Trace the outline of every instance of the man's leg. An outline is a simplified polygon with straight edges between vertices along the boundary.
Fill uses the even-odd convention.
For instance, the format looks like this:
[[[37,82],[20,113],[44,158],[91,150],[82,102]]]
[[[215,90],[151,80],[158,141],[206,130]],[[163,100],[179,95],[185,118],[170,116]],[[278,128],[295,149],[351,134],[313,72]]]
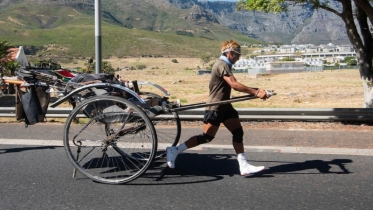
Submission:
[[[232,143],[237,155],[237,159],[239,164],[240,170],[241,175],[245,176],[251,174],[256,173],[265,169],[265,167],[263,166],[254,166],[248,163],[248,161],[244,152],[243,135],[244,133],[240,122],[238,118],[232,118],[223,122],[223,123],[232,134]]]
[[[223,122],[224,126],[233,134],[233,130],[234,131],[238,129],[242,128],[241,124],[238,118],[232,118]],[[244,145],[242,141],[233,141],[232,139],[232,144],[234,149],[236,153],[237,154],[244,153]]]
[[[205,123],[203,130],[203,134],[197,136],[193,136],[183,143],[178,145],[177,147],[167,147],[167,163],[170,168],[174,168],[175,166],[175,162],[177,155],[181,153],[187,149],[192,148],[201,144],[210,142],[215,136],[219,128],[219,126],[215,126],[209,123],[207,123],[206,125]]]
[[[211,137],[215,137],[216,134],[219,128],[219,126],[215,126],[209,123],[205,123],[207,124],[204,124],[203,131],[204,134]],[[187,140],[185,143],[188,149],[200,145],[198,144],[202,144],[202,142],[198,141],[198,137],[201,136],[201,135],[197,136],[194,136]],[[206,143],[208,143],[207,141]]]

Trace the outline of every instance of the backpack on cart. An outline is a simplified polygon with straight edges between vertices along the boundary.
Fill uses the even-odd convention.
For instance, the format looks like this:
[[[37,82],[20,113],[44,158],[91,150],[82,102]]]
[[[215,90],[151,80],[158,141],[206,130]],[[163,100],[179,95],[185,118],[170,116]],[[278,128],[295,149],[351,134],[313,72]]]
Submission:
[[[50,88],[46,85],[42,86],[36,85],[29,85],[25,93],[20,90],[20,88],[17,88],[16,101],[16,116],[17,120],[25,119],[25,126],[33,125],[39,122],[44,122],[50,100],[50,94],[47,90]],[[36,72],[37,71],[29,70],[24,68],[20,68],[16,73],[19,79],[25,80],[27,83],[31,84],[40,82],[38,77],[40,77],[40,73]]]
[[[50,99],[50,95],[47,91],[48,87],[40,87],[30,86],[27,92],[22,95],[21,103],[22,103],[25,119],[25,123],[26,127],[29,125],[33,125],[39,122],[44,122],[48,107]]]

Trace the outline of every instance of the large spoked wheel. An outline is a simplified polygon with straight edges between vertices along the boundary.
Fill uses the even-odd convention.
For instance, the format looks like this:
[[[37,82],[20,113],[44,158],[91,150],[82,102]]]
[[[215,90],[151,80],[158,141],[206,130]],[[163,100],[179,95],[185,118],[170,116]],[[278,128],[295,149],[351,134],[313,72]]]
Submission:
[[[73,110],[65,123],[64,134],[64,146],[68,157],[76,169],[89,178],[98,182],[112,184],[120,184],[129,182],[135,179],[144,173],[148,168],[154,159],[157,149],[157,135],[152,122],[142,109],[126,99],[110,96],[98,96],[85,100]],[[80,117],[80,124],[73,123],[74,119]],[[81,118],[85,115],[88,118]]]
[[[181,130],[181,126],[180,119],[177,113],[178,112],[173,112],[166,109],[165,108],[164,113],[163,113],[152,120],[157,133],[157,142],[158,140],[157,152],[155,158],[156,159],[161,159],[165,157],[166,155],[166,148],[170,146],[175,146],[178,144],[180,136]]]

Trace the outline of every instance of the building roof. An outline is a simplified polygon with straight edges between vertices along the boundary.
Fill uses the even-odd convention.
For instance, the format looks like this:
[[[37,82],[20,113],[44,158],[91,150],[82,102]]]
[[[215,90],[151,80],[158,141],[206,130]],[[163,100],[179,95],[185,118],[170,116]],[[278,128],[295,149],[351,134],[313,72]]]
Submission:
[[[19,48],[12,48],[8,49],[8,54],[4,59],[3,57],[0,61],[5,62],[13,61],[17,59],[18,51],[19,53]]]
[[[0,61],[7,62],[12,61],[16,61],[20,63],[21,63],[22,66],[27,66],[29,65],[25,54],[22,46],[18,47],[20,48],[12,48],[8,49],[8,53],[9,52],[6,58],[4,58],[1,60]]]
[[[267,64],[280,64],[293,63],[297,63],[302,64],[305,62],[301,61],[274,61],[272,62],[267,62]]]
[[[19,52],[19,48],[11,48],[7,51],[9,52],[8,56],[8,60],[11,61],[12,61],[16,60]]]
[[[293,57],[297,55],[293,54],[276,54],[274,55],[260,55],[255,57],[258,58],[267,58],[282,57]]]

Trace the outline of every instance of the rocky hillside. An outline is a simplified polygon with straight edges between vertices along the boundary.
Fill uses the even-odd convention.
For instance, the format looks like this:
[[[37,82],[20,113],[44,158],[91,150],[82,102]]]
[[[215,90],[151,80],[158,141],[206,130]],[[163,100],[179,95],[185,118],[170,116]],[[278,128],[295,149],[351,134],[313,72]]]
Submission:
[[[304,43],[321,44],[325,44],[331,42],[337,44],[347,44],[351,42],[348,39],[345,27],[343,22],[340,18],[333,14],[324,10],[313,10],[310,5],[300,6],[296,6],[290,9],[289,13],[274,14],[270,14],[248,11],[238,12],[235,8],[235,3],[227,2],[202,2],[195,0],[169,0],[169,2],[179,8],[189,8],[197,5],[201,6],[204,10],[208,11],[214,15],[220,24],[251,37],[268,42],[274,42],[287,44],[291,43],[298,44]],[[338,8],[337,3],[334,7]]]
[[[188,33],[193,36],[214,39],[216,38],[210,30],[218,25],[222,26],[246,35],[250,37],[272,43],[281,43],[285,44],[298,43],[326,44],[330,42],[336,44],[348,44],[349,42],[343,22],[335,15],[329,12],[322,10],[313,10],[309,5],[292,7],[289,13],[273,14],[268,14],[250,11],[238,12],[235,9],[235,3],[217,1],[211,2],[207,1],[189,0],[143,0],[139,1],[129,0],[104,0],[102,3],[104,17],[119,25],[128,28],[140,28],[155,31],[170,31]],[[93,13],[94,9],[94,0],[0,0],[0,12],[8,7],[15,4],[25,3],[30,4],[50,4],[67,6]],[[215,30],[223,30],[215,28]]]
[[[238,31],[251,37],[259,39],[268,42],[293,43],[298,44],[302,43],[323,44],[331,42],[335,44],[347,44],[351,42],[348,39],[345,27],[343,22],[338,16],[324,10],[313,10],[310,5],[292,7],[288,13],[274,14],[268,14],[250,11],[240,12],[235,11],[235,4],[227,2],[203,2],[193,1],[206,10],[211,12],[218,19],[219,23],[233,30]],[[175,0],[179,2],[185,2],[181,5],[188,5],[191,0]],[[339,8],[337,4],[334,7]]]

